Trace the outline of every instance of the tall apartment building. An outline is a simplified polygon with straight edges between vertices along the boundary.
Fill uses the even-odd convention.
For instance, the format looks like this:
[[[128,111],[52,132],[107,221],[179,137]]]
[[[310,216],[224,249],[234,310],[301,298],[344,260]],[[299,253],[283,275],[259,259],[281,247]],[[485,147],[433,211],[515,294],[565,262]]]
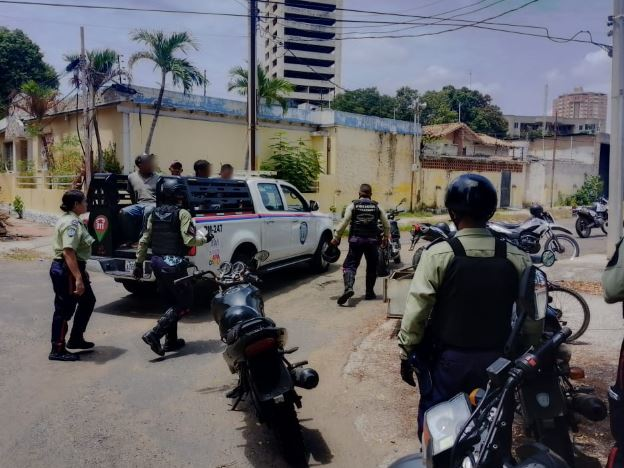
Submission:
[[[280,0],[273,3],[269,1],[262,3],[260,10],[263,47],[262,66],[269,77],[283,78],[294,84],[296,90],[289,96],[295,105],[308,104],[315,106],[327,106],[339,91],[341,76],[341,41],[335,39],[341,28],[341,23],[336,21],[342,18],[342,12],[336,8],[342,8],[342,0]]]
[[[572,93],[562,95],[555,99],[553,103],[553,115],[557,114],[559,117],[581,119],[598,119],[606,123],[607,115],[607,95],[603,93],[589,92],[585,92],[582,87],[574,89]]]

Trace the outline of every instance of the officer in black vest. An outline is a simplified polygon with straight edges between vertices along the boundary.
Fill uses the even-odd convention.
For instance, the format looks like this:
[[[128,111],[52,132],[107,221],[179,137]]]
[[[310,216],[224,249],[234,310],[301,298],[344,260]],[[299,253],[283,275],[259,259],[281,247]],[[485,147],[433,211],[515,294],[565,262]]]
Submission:
[[[174,285],[174,281],[187,275],[189,263],[186,257],[189,247],[200,246],[211,240],[212,235],[207,239],[203,232],[197,230],[189,211],[182,207],[186,200],[185,192],[186,188],[177,177],[168,177],[163,179],[158,191],[158,206],[149,217],[146,230],[139,242],[136,267],[134,273],[135,278],[139,279],[143,278],[143,262],[145,261],[148,247],[152,248],[151,266],[156,278],[162,300],[167,308],[153,329],[142,336],[143,341],[158,355],[163,356],[165,352],[176,351],[185,345],[185,340],[177,338],[177,321],[188,312],[193,302],[193,285],[189,283]],[[161,346],[160,339],[166,335],[165,344]]]
[[[458,232],[451,240],[432,243],[423,253],[415,273],[409,292],[398,338],[401,351],[401,376],[406,383],[415,387],[414,370],[418,378],[420,391],[419,416],[419,438],[422,433],[424,412],[429,408],[462,392],[468,393],[477,387],[484,388],[487,382],[486,368],[503,354],[503,350],[511,332],[512,312],[518,293],[520,279],[524,270],[531,265],[530,256],[515,247],[495,238],[486,227],[486,223],[493,215],[497,207],[497,193],[491,182],[481,175],[466,174],[454,180],[448,187],[445,204]],[[539,324],[527,320],[524,336],[533,344],[540,339]]]
[[[390,232],[390,226],[384,210],[378,206],[377,202],[372,200],[372,187],[368,184],[361,184],[359,192],[359,199],[352,202],[346,209],[343,220],[336,230],[332,244],[337,246],[345,230],[349,226],[349,251],[343,266],[344,291],[337,301],[339,305],[343,305],[355,294],[353,289],[357,270],[364,255],[366,259],[366,300],[372,300],[376,298],[374,288],[377,276],[378,249],[380,242],[387,242]],[[379,228],[379,221],[383,227],[383,236],[382,238]]]

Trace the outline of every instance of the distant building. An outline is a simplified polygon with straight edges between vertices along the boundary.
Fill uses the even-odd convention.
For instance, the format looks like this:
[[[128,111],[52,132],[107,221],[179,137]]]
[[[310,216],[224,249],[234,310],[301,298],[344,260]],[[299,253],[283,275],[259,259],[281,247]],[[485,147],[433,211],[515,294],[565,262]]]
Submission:
[[[561,95],[553,101],[553,115],[557,114],[558,117],[580,119],[598,119],[606,122],[607,116],[607,95],[603,93],[589,92],[585,92],[582,87],[577,87],[572,93]]]
[[[341,41],[336,40],[336,35],[340,33],[341,23],[336,21],[342,17],[342,0],[285,0],[281,2],[264,2],[260,13],[264,20],[261,24],[263,45],[262,66],[269,77],[277,77],[286,79],[295,85],[295,92],[289,95],[295,105],[306,104],[326,107],[334,98],[339,89],[341,78]]]
[[[505,115],[504,117],[508,123],[508,136],[512,138],[530,139],[541,137],[542,131],[546,135],[554,135],[555,131],[555,116],[533,116]],[[566,118],[559,115],[557,118],[557,135],[564,136],[578,134],[594,134],[606,131],[606,120],[595,118],[577,119],[579,118]]]

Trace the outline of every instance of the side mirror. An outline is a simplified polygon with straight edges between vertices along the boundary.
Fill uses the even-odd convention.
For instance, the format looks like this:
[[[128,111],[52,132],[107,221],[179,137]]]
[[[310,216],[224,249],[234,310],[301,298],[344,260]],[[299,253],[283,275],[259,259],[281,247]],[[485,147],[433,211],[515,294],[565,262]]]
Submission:
[[[544,266],[548,267],[553,266],[556,260],[556,256],[555,253],[551,250],[545,250],[542,254],[541,258],[541,262]]]
[[[318,211],[319,209],[319,204],[315,201],[310,199],[309,204],[310,211]]]
[[[269,252],[265,250],[261,250],[254,255],[253,259],[257,261],[258,262],[263,262],[267,260],[269,258],[270,254]]]

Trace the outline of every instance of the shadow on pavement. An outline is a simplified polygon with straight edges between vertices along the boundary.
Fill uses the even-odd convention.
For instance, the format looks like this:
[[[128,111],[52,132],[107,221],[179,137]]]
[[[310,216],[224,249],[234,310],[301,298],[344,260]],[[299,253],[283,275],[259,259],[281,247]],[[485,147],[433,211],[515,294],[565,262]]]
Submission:
[[[211,353],[221,353],[226,346],[219,340],[197,340],[195,341],[187,341],[185,347],[174,353],[167,353],[166,358],[167,360],[193,354],[200,355]]]
[[[259,468],[269,466],[276,468],[285,468],[295,466],[289,464],[284,460],[279,444],[270,428],[265,424],[259,424],[250,400],[239,404],[238,410],[245,413],[244,419],[245,426],[240,428],[247,443],[244,448],[246,457],[251,465]],[[333,459],[333,455],[329,446],[318,429],[309,429],[302,423],[312,421],[309,419],[300,421],[301,431],[308,454],[306,463],[298,467],[319,466],[329,464]]]
[[[99,306],[94,309],[95,312],[109,315],[133,317],[136,318],[150,318],[157,320],[163,313],[164,309],[158,297],[137,297],[133,295],[129,295],[119,299]],[[199,323],[212,321],[212,316],[209,312],[209,307],[204,305],[194,305],[190,314],[186,315],[181,321],[183,323]]]
[[[112,346],[96,346],[92,349],[88,350],[79,352],[81,359],[81,361],[88,362],[92,362],[96,364],[103,364],[113,360],[124,354],[128,350]]]

